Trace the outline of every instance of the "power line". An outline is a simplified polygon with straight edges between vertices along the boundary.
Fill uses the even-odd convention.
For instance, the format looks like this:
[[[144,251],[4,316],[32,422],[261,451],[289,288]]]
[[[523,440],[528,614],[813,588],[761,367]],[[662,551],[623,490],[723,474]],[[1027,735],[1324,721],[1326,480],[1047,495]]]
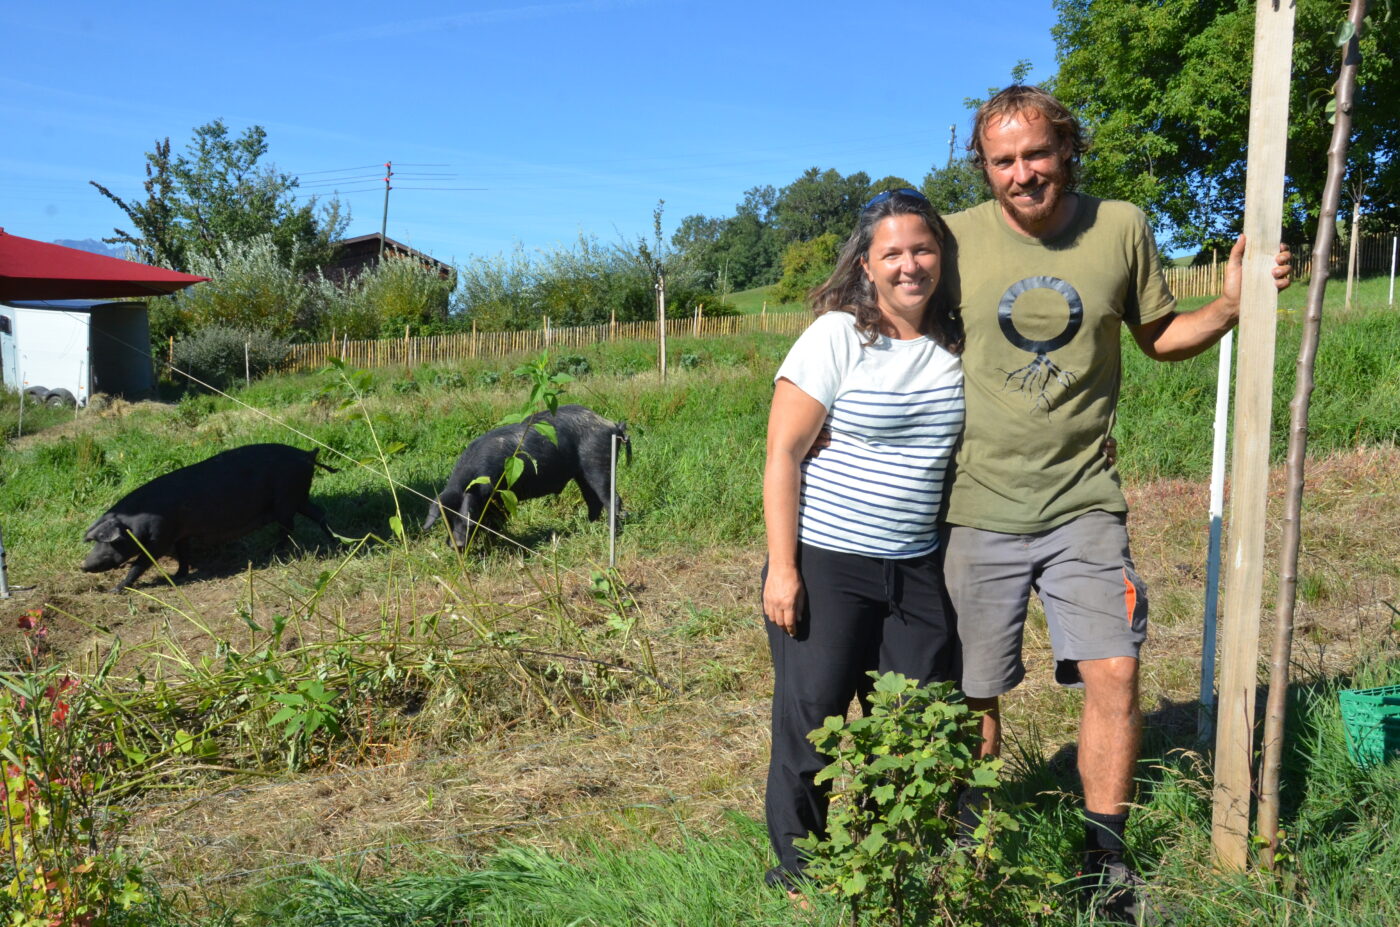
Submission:
[[[299,172],[294,173],[293,176],[313,175],[317,174],[340,173],[352,171],[372,169],[381,166],[378,164],[370,164],[353,167]]]

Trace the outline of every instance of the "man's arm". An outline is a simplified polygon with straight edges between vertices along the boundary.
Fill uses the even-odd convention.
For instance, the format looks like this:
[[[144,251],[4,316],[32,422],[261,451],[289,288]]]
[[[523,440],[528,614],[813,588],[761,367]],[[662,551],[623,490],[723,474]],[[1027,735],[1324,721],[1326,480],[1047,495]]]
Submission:
[[[1173,313],[1147,324],[1128,327],[1144,354],[1158,361],[1176,361],[1193,357],[1212,346],[1237,323],[1239,315],[1243,257],[1245,248],[1245,237],[1240,235],[1231,250],[1226,267],[1221,296],[1200,309],[1187,313]],[[1281,244],[1273,274],[1277,288],[1281,291],[1291,285],[1291,253],[1285,244]]]

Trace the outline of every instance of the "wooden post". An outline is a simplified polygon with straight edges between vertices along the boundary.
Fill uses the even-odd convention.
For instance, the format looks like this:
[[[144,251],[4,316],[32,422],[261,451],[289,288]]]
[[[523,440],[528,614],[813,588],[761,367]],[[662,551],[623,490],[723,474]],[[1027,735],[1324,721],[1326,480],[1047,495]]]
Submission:
[[[475,320],[472,320],[470,351],[470,356],[474,358],[478,356],[478,347],[477,324]]]
[[[1314,253],[1314,267],[1323,268],[1310,279],[1304,330],[1297,363],[1294,397],[1291,404],[1283,539],[1281,545],[1275,631],[1264,731],[1259,795],[1258,834],[1265,842],[1261,850],[1261,862],[1272,869],[1279,833],[1279,788],[1286,717],[1297,584],[1297,566],[1301,535],[1301,513],[1306,453],[1308,419],[1327,277],[1326,267],[1335,234],[1335,219],[1346,165],[1356,74],[1360,61],[1359,35],[1366,12],[1367,0],[1352,0],[1348,17],[1355,31],[1343,50],[1341,70],[1336,86],[1336,111]]]
[[[406,324],[404,338],[404,355],[405,371],[406,375],[411,374],[410,339],[410,325]]]
[[[1222,664],[1216,744],[1212,844],[1217,866],[1241,871],[1247,864],[1259,626],[1262,591],[1277,294],[1272,275],[1281,234],[1285,156],[1295,8],[1292,3],[1258,0],[1256,11],[1244,226],[1247,242],[1243,265],[1233,463]]]

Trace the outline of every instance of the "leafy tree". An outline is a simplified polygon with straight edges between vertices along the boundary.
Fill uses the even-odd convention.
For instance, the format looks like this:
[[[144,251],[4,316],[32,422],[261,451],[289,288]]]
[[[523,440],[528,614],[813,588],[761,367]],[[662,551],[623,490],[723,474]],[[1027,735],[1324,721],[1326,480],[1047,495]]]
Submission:
[[[1057,96],[1081,114],[1094,138],[1084,163],[1084,187],[1092,193],[1130,200],[1144,208],[1159,227],[1171,230],[1174,245],[1219,244],[1237,230],[1243,207],[1255,4],[1235,0],[1055,0],[1059,18],[1054,30],[1060,68],[1052,87]],[[1333,0],[1297,0],[1291,89],[1284,237],[1310,241],[1316,224],[1331,132],[1327,111],[1340,61],[1338,40],[1347,5]],[[1380,0],[1363,34],[1348,174],[1368,178],[1367,189],[1376,201],[1389,203],[1384,216],[1393,222],[1398,210],[1395,194],[1400,184],[1400,72],[1395,63],[1400,42],[1400,17],[1391,16],[1391,0]]]
[[[829,277],[834,267],[843,239],[829,232],[809,241],[793,242],[785,251],[783,257],[783,275],[773,292],[773,298],[780,303],[803,301],[810,291]]]
[[[845,176],[831,168],[825,171],[812,167],[781,191],[774,206],[775,224],[786,244],[796,241],[808,241],[825,234],[833,234],[844,241],[854,227],[860,209],[869,197],[870,178],[864,171]]]
[[[230,243],[239,243],[269,235],[281,258],[300,273],[325,264],[334,241],[341,237],[349,219],[335,198],[322,207],[314,196],[301,204],[294,197],[298,179],[259,162],[267,152],[266,130],[254,125],[235,138],[220,118],[196,128],[185,153],[172,157],[169,139],[155,142],[155,151],[146,153],[145,202],[128,202],[94,180],[92,185],[126,214],[135,231],[117,228],[108,242],[130,245],[144,261],[187,272],[196,257],[212,258]]]
[[[956,158],[943,168],[935,167],[925,176],[921,189],[924,194],[938,211],[944,215],[970,208],[988,198],[989,194],[981,171],[967,158]]]
[[[869,184],[866,194],[866,201],[879,193],[902,188],[917,189],[917,186],[904,178],[897,175],[889,175]]]

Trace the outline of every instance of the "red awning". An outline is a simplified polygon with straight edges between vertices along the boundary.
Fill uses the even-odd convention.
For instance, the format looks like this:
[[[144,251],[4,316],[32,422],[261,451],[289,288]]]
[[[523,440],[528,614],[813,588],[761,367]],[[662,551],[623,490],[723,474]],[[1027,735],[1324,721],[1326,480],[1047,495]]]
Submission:
[[[12,235],[0,228],[0,300],[110,298],[169,294],[209,278],[169,270]]]

